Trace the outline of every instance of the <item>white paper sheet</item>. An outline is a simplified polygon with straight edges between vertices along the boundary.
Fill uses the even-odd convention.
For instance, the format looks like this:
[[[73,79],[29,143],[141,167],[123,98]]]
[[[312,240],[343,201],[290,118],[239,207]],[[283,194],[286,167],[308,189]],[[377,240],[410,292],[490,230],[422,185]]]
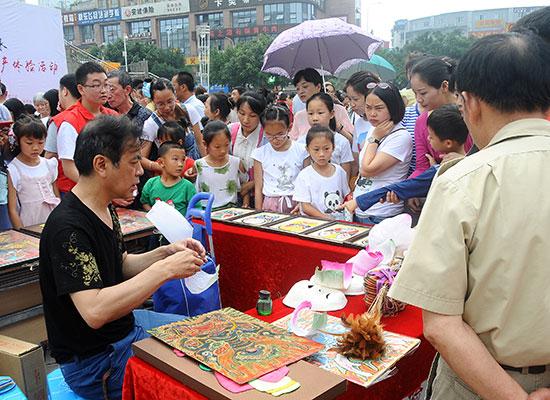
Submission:
[[[146,216],[155,226],[166,239],[171,243],[181,240],[191,238],[193,233],[193,228],[190,223],[186,220],[184,216],[173,207],[162,201],[157,201],[146,215]]]

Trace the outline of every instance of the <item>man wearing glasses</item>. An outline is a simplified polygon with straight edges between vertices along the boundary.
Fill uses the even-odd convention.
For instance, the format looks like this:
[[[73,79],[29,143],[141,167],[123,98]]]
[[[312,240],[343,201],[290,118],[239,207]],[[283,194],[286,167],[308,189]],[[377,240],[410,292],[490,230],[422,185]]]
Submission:
[[[78,90],[81,95],[81,99],[66,113],[59,126],[58,137],[58,154],[61,166],[57,182],[60,191],[62,196],[71,190],[78,180],[79,175],[73,160],[77,137],[87,123],[102,114],[109,115],[117,115],[116,112],[103,106],[108,101],[109,87],[105,70],[98,64],[94,62],[86,62],[79,67],[75,73],[76,81]]]

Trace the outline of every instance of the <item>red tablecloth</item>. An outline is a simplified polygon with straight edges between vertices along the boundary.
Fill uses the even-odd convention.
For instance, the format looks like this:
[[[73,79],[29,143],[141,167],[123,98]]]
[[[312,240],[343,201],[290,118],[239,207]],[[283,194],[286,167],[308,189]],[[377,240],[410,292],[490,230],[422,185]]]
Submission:
[[[305,279],[309,279],[313,274],[315,266],[319,266],[322,259],[333,261],[344,262],[357,253],[358,249],[273,232],[244,227],[218,222],[213,222],[213,235],[216,260],[220,265],[220,284],[223,307],[232,307],[239,310],[246,310],[254,307],[258,298],[258,291],[262,289],[270,290],[274,299],[285,295],[295,282]]]
[[[385,329],[406,335],[421,338],[421,345],[415,352],[399,361],[397,365],[397,372],[394,376],[367,388],[349,382],[347,392],[338,398],[339,400],[348,399],[352,400],[367,399],[401,400],[417,391],[421,384],[427,377],[432,360],[435,353],[434,348],[422,337],[422,328],[421,311],[415,307],[409,306],[396,317],[385,318],[383,321]],[[157,400],[205,399],[205,397],[192,390],[138,358],[132,357],[128,363],[124,382],[123,395],[124,400]],[[293,311],[282,304],[281,300],[275,300],[272,315],[265,317],[259,317],[254,309],[248,311],[247,313],[271,323]],[[359,313],[364,312],[366,308],[362,296],[349,297],[348,306],[342,311],[330,313],[337,316],[349,313]]]
[[[223,307],[229,306],[241,310],[249,309],[248,313],[269,322],[274,321],[290,313],[291,309],[284,306],[279,298],[286,294],[294,283],[303,279],[309,279],[322,259],[343,262],[357,253],[357,249],[342,246],[284,234],[243,227],[219,222],[213,222],[215,255],[220,267],[220,283]],[[422,339],[420,347],[412,354],[402,359],[397,365],[398,371],[396,375],[366,389],[356,384],[348,384],[348,392],[339,399],[372,399],[399,400],[415,392],[426,378],[435,352],[433,348],[422,336],[421,311],[409,306],[396,317],[384,319],[384,323],[387,330]],[[127,365],[122,398],[140,400],[201,399],[205,398],[162,372],[133,356]],[[258,296],[258,292],[262,289],[270,290],[275,301],[272,315],[265,317],[259,317],[254,309]],[[348,297],[349,303],[343,311],[332,313],[337,316],[349,313],[361,313],[367,310],[362,296]]]

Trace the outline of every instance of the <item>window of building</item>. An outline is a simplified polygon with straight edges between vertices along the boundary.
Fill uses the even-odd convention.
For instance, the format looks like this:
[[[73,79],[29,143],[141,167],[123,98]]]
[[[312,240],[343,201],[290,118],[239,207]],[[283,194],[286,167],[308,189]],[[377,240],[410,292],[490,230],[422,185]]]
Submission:
[[[94,42],[95,37],[94,32],[94,26],[92,25],[82,25],[78,28],[80,29],[81,40],[83,43],[87,43]]]
[[[203,14],[197,15],[197,25],[207,24],[212,28],[220,28],[224,27],[223,17],[223,13],[219,12],[221,13],[217,13]]]
[[[232,13],[232,26],[235,28],[240,28],[256,26],[256,9],[251,10],[237,11]]]
[[[111,0],[110,3],[110,7],[119,7],[120,5],[120,0]]]
[[[210,42],[210,48],[212,49],[223,50],[224,46],[224,39],[211,39]]]
[[[162,48],[178,48],[182,50],[184,54],[190,54],[189,35],[189,20],[188,17],[161,20],[159,20],[160,46]]]
[[[98,0],[98,9],[108,8],[107,1],[108,0]]]
[[[64,39],[69,42],[70,42],[74,41],[75,37],[75,33],[74,26],[64,26],[63,29],[64,35]]]
[[[309,20],[314,19],[314,7],[312,4],[300,3],[286,3],[282,4],[272,4],[264,5],[264,25],[287,24],[297,24]]]
[[[234,37],[233,40],[233,41],[235,45],[253,40],[257,37],[255,36],[242,36],[238,37]]]
[[[103,39],[104,43],[108,44],[113,43],[120,38],[121,38],[121,31],[120,24],[115,24],[111,25],[106,25],[102,27],[103,31]]]
[[[145,20],[143,21],[138,21],[130,22],[129,25],[129,34],[134,37],[144,36],[150,36],[151,32],[151,21],[149,20]]]

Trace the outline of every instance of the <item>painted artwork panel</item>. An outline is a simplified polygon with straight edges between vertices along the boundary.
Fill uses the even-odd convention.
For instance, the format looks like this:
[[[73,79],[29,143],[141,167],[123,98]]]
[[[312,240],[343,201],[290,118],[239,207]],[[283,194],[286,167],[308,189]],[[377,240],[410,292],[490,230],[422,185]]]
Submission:
[[[122,232],[124,236],[125,236],[148,230],[154,230],[154,225],[146,217],[146,213],[141,211],[134,210],[122,208],[117,208],[116,210],[119,220],[121,227]]]
[[[236,382],[241,385],[276,369],[301,359],[323,349],[323,345],[310,340],[290,334],[283,329],[257,319],[231,308],[226,308],[156,328],[148,332],[153,336]]]
[[[0,232],[0,268],[3,267],[34,261],[39,258],[39,239],[35,237],[13,230],[7,230],[9,231]]]
[[[231,208],[227,208],[211,212],[211,218],[214,220],[228,220],[249,214],[255,213],[255,210],[243,208],[238,208],[235,207]]]
[[[358,246],[364,248],[368,245],[368,236],[364,236],[351,242],[353,245]]]
[[[400,359],[420,345],[420,339],[410,337],[391,332],[384,331],[384,336],[386,343],[386,348],[382,356],[376,359],[364,360],[342,356],[334,351],[328,351],[336,346],[338,337],[330,334],[338,334],[345,333],[349,328],[344,327],[339,318],[329,315],[327,324],[322,333],[316,334],[310,338],[323,345],[324,349],[306,358],[305,361],[309,362],[359,385],[368,387],[386,375]],[[299,313],[298,318],[298,325],[306,329],[311,327],[313,313]],[[287,330],[290,314],[274,322],[273,324]]]
[[[357,225],[345,224],[335,224],[330,226],[316,231],[311,233],[307,234],[308,237],[316,238],[329,241],[342,243],[342,242],[346,241],[355,236],[366,233],[370,230],[370,227],[366,227]]]
[[[280,231],[289,233],[300,234],[306,231],[331,223],[331,221],[322,220],[310,218],[302,217],[298,217],[291,220],[282,222],[271,226],[270,228]]]
[[[255,214],[249,216],[245,216],[237,219],[232,222],[237,222],[243,224],[253,226],[264,226],[278,221],[285,218],[289,218],[289,215],[280,214],[267,212],[263,212]]]

